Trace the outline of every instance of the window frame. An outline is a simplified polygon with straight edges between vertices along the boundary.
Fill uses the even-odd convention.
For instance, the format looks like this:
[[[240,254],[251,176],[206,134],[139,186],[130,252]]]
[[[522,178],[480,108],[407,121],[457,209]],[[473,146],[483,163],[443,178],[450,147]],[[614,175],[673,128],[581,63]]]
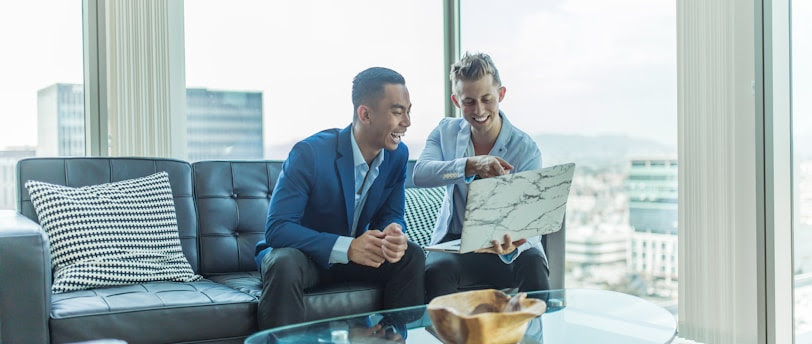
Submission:
[[[106,65],[107,58],[106,49],[105,0],[82,0],[83,24],[84,77],[85,113],[85,150],[86,156],[109,156],[108,140],[107,91],[107,82]]]
[[[793,343],[795,335],[794,327],[793,224],[793,189],[791,81],[790,0],[756,0],[755,35],[756,78],[755,82],[756,112],[762,120],[756,134],[757,142],[761,142],[758,175],[759,228],[762,235],[760,243],[765,247],[763,285],[765,302],[762,306],[766,315],[764,332],[768,343]]]
[[[794,339],[793,323],[792,230],[792,184],[792,168],[790,69],[790,0],[753,0],[756,15],[752,22],[755,34],[756,78],[753,83],[757,115],[757,130],[751,138],[756,145],[758,231],[756,243],[764,248],[762,255],[756,255],[759,288],[762,297],[755,305],[759,319],[758,342],[781,343]],[[105,0],[83,0],[83,16],[86,136],[86,156],[108,156],[108,135],[106,68],[107,55],[105,44]],[[452,88],[447,76],[451,65],[459,56],[460,29],[459,24],[460,0],[444,0],[444,49],[443,53],[445,89],[449,95]],[[445,97],[446,115],[455,114],[456,110],[449,97]],[[681,255],[681,259],[691,260],[690,255]],[[678,7],[687,0],[677,0]],[[736,264],[751,264],[737,260]],[[183,17],[182,10],[177,15]],[[736,281],[746,283],[753,281]]]

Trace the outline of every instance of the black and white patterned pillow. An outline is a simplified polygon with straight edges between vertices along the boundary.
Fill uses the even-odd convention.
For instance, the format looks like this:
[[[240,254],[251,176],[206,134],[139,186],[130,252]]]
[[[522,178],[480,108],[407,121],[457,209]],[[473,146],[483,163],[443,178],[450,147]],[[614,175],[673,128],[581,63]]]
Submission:
[[[182,251],[179,237],[174,202],[167,172],[161,172],[145,177],[104,184],[76,188],[36,181],[27,181],[25,184],[41,224],[49,239],[54,279],[51,292],[58,293],[109,286],[134,284],[151,281],[177,281],[188,282],[200,280],[201,276],[195,274]]]
[[[437,217],[445,192],[445,187],[436,187],[432,188],[406,188],[405,220],[407,227],[407,238],[424,248],[430,243]]]

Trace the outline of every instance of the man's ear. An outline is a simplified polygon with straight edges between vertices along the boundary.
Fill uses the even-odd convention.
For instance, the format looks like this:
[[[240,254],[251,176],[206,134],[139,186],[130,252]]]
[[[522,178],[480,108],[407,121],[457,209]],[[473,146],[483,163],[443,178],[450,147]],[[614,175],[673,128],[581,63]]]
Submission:
[[[501,86],[499,89],[498,94],[498,101],[501,102],[504,98],[506,92],[506,88],[505,86]]]
[[[459,101],[455,94],[452,94],[451,97],[452,102],[454,103],[457,108],[461,108]]]
[[[359,121],[360,122],[364,123],[368,123],[369,121],[370,113],[370,109],[365,105],[360,105],[357,109],[357,114]]]

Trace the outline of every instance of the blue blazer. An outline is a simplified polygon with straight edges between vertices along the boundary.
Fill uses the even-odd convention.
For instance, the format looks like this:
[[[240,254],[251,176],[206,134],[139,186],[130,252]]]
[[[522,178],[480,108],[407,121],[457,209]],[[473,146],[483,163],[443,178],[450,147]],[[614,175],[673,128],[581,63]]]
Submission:
[[[352,130],[349,126],[343,129],[328,129],[300,141],[293,147],[283,166],[272,194],[266,220],[265,240],[258,242],[256,248],[256,260],[261,266],[262,258],[273,248],[291,247],[300,250],[324,268],[329,268],[329,257],[338,236],[350,236],[354,210],[355,183],[352,145],[351,140]],[[405,233],[407,229],[404,219],[406,165],[408,158],[408,148],[401,142],[395,151],[383,150],[384,159],[379,168],[379,173],[370,188],[356,228],[356,238],[369,228],[381,230],[391,223],[399,223]]]

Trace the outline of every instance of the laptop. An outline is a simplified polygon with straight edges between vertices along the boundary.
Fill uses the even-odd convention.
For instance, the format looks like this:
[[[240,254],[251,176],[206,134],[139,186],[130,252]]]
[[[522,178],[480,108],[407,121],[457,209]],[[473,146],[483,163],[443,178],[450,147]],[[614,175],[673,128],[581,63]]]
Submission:
[[[562,226],[571,184],[575,168],[574,162],[535,170],[513,173],[496,177],[474,180],[469,186],[461,235],[460,239],[425,247],[426,251],[434,251],[456,253],[465,253],[493,246],[492,241],[504,242],[504,234],[509,234],[513,241],[525,238],[530,238],[559,231]]]

